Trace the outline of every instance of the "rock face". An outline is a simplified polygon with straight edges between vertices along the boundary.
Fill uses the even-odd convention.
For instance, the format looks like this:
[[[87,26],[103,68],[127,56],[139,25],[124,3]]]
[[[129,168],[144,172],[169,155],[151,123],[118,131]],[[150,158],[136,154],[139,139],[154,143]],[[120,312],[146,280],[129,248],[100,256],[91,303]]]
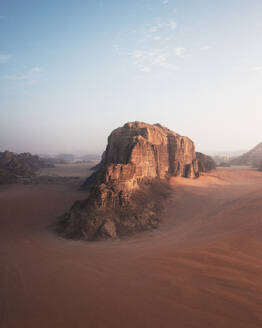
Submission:
[[[216,169],[216,164],[212,157],[204,154],[200,152],[196,152],[196,153],[199,169],[200,172],[207,172]]]
[[[229,163],[232,165],[249,165],[256,166],[259,164],[257,163],[262,163],[262,142],[255,147],[246,153],[236,158],[232,159]]]
[[[134,231],[143,230],[157,226],[159,222],[158,215],[158,204],[167,191],[163,181],[169,176],[182,176],[188,178],[195,178],[199,176],[199,171],[194,144],[189,138],[181,136],[158,124],[152,125],[141,122],[128,123],[112,132],[108,139],[108,144],[97,170],[87,181],[85,185],[92,184],[90,194],[87,200],[75,203],[72,208],[61,220],[58,230],[67,237],[80,238],[91,240],[118,237]]]

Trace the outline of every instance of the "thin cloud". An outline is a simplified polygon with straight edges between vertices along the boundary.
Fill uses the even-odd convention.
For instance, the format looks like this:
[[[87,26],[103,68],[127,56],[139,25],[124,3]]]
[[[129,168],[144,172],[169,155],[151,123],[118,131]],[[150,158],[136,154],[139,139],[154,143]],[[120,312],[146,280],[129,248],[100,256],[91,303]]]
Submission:
[[[170,56],[170,53],[168,52],[163,53],[159,54],[153,58],[153,63],[156,64],[162,64],[166,62],[168,57]]]
[[[11,55],[9,54],[0,54],[0,63],[5,63],[10,59]]]
[[[203,51],[207,51],[212,48],[210,47],[212,46],[206,45],[205,45],[199,48],[201,49],[199,50]]]
[[[163,5],[167,5],[169,2],[169,0],[163,0]]]
[[[186,49],[183,47],[176,47],[175,49],[175,53],[177,57],[182,58],[184,58]]]
[[[166,62],[164,62],[160,64],[160,66],[168,70],[173,71],[177,71],[179,70],[179,66]]]
[[[176,70],[179,68],[175,65],[174,65],[168,61],[172,54],[168,49],[169,48],[159,48],[161,49],[147,50],[134,50],[133,52],[129,53],[133,60],[133,64],[137,66],[141,72],[147,72],[152,71],[154,67],[155,68],[159,67],[164,68],[168,70]]]
[[[43,69],[42,68],[38,66],[34,66],[34,67],[26,69],[26,70],[19,72],[11,74],[7,74],[2,78],[13,83],[15,83],[18,85],[31,86],[35,84],[41,78],[42,74],[39,73],[43,72]]]
[[[262,73],[262,66],[254,66],[256,67],[252,67],[250,70],[250,71],[255,72]]]
[[[4,78],[5,80],[16,81],[23,81],[28,80],[29,77],[26,75],[20,75],[13,74],[9,75],[5,75]]]
[[[178,24],[174,21],[170,21],[170,22],[165,24],[165,26],[171,29],[172,30],[176,29],[177,25]]]
[[[148,73],[152,71],[153,70],[149,67],[141,67],[140,70],[142,72]]]
[[[42,70],[42,68],[37,66],[35,68],[34,66],[31,70],[32,72],[37,73],[41,72]]]
[[[148,31],[150,33],[154,33],[160,30],[164,25],[160,23],[157,24],[152,26],[151,26]]]
[[[125,35],[125,40],[130,36],[133,40],[134,44],[136,44],[135,48],[120,53],[120,49],[119,44],[114,50],[119,55],[128,56],[140,72],[148,73],[160,68],[173,71],[178,69],[177,65],[175,65],[176,56],[173,50],[174,48],[173,43],[175,39],[174,31],[176,30],[177,24],[174,17],[170,16],[166,19],[156,18],[152,24],[147,24],[143,27],[136,29],[135,36],[132,34]],[[185,50],[183,47],[177,55],[181,57],[184,55]]]
[[[166,50],[166,48],[164,49],[155,49],[151,51],[143,50],[135,50],[129,54],[134,58],[139,59],[139,58],[146,59],[150,57],[153,57]]]
[[[177,24],[176,21],[172,20],[171,20],[167,22],[160,22],[156,24],[150,26],[148,30],[149,33],[155,33],[160,31],[161,30],[174,30],[177,28]]]
[[[37,81],[36,79],[29,75],[24,74],[9,74],[11,75],[6,75],[5,74],[4,79],[13,83],[17,85],[18,86],[27,86],[29,87],[35,85]]]

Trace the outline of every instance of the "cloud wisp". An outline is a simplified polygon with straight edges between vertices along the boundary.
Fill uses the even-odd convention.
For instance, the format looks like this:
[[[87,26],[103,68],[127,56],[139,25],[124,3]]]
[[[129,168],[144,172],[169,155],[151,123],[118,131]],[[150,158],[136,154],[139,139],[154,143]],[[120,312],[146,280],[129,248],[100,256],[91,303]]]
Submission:
[[[39,78],[40,78],[39,73],[43,72],[43,70],[41,67],[35,66],[23,72],[11,74],[6,74],[3,78],[4,80],[12,82],[16,82],[23,85],[27,85],[29,86],[35,84]]]
[[[255,66],[251,68],[250,71],[253,72],[262,73],[262,66]]]
[[[177,28],[177,24],[175,20],[170,20],[167,22],[158,22],[149,26],[148,30],[148,34],[152,34],[158,32],[165,33],[171,30],[172,31],[173,31]]]
[[[184,47],[180,46],[175,48],[175,52],[176,56],[180,58],[184,58],[185,56],[186,49]]]
[[[160,18],[156,19],[154,23],[148,24],[147,23],[146,27],[137,32],[140,37],[141,44],[135,50],[129,51],[128,55],[130,56],[133,64],[142,72],[147,73],[151,72],[155,69],[160,69],[160,68],[173,71],[178,69],[177,65],[173,64],[175,56],[171,49],[173,48],[174,34],[177,27],[176,21],[171,17],[167,18],[169,19],[164,20]],[[165,4],[169,3],[165,0]]]
[[[211,46],[207,45],[204,45],[200,47],[200,50],[203,51],[207,51],[211,49]]]
[[[38,73],[42,71],[42,68],[37,66],[33,67],[32,67],[31,71],[35,73]]]
[[[168,61],[169,57],[171,57],[172,53],[171,52],[168,48],[159,48],[161,49],[145,50],[135,50],[130,53],[134,65],[137,66],[140,71],[143,72],[149,73],[150,72],[155,68],[163,68],[171,70],[176,70],[179,68]]]
[[[8,62],[11,57],[11,55],[9,54],[0,54],[0,63],[3,63],[1,64]]]
[[[166,17],[158,17],[152,18],[151,22],[146,23],[142,26],[132,29],[132,32],[128,31],[123,35],[121,37],[122,41],[118,40],[117,45],[113,50],[120,56],[126,56],[137,69],[139,71],[143,73],[152,73],[161,69],[170,72],[179,70],[183,59],[186,59],[186,49],[183,45],[183,39],[181,42],[181,28],[178,26],[175,15],[174,10],[170,11],[168,0],[161,0],[166,9]],[[123,40],[125,40],[125,44],[123,44]],[[203,48],[203,50],[207,50],[207,48]]]
[[[28,75],[12,74],[8,74],[4,76],[5,81],[6,80],[13,81],[25,81],[29,79],[29,76]]]

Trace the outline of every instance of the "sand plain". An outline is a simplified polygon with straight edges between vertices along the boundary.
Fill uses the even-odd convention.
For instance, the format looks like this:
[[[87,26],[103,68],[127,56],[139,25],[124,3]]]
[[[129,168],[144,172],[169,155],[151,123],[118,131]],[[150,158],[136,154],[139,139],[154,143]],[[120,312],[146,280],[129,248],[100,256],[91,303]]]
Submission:
[[[214,171],[195,180],[174,178],[170,181],[173,188],[172,196],[166,203],[163,221],[159,229],[147,232],[122,240],[102,242],[88,242],[65,240],[56,236],[50,227],[56,218],[67,210],[75,200],[85,198],[85,192],[78,191],[75,184],[8,185],[0,187],[0,328],[50,328],[54,327],[125,328],[143,327],[212,328],[262,328],[262,173],[244,168],[228,168]]]

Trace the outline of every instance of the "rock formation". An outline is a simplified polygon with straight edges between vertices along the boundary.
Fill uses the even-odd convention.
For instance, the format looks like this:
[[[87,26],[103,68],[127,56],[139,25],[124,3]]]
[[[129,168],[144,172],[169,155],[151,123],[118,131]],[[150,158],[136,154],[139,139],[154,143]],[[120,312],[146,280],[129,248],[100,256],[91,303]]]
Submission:
[[[44,167],[48,167],[52,165],[45,160],[40,158],[36,155],[32,155],[29,153],[25,153],[17,154],[7,151],[3,152],[0,152],[0,184],[7,183],[13,183],[17,182],[19,178],[27,178],[31,177],[35,175],[36,171]]]
[[[232,165],[249,165],[256,166],[258,162],[259,163],[262,162],[262,142],[255,147],[246,153],[238,157],[231,159],[229,163]]]
[[[113,238],[134,232],[156,227],[159,223],[159,206],[161,199],[165,197],[168,189],[163,181],[169,176],[182,176],[188,178],[195,178],[199,176],[199,171],[194,144],[189,138],[181,136],[158,124],[152,125],[140,122],[128,123],[112,132],[108,139],[108,144],[98,168],[87,181],[86,185],[91,184],[92,186],[88,199],[76,202],[71,209],[59,222],[58,231],[67,237],[91,240]]]
[[[262,161],[261,161],[257,163],[255,163],[255,168],[256,168],[260,171],[262,171]]]
[[[252,167],[258,169],[260,171],[262,171],[262,158],[257,158],[259,159],[254,160],[252,164]]]
[[[196,153],[199,169],[200,172],[208,172],[208,171],[216,169],[216,164],[212,157],[204,154],[200,152],[196,152]]]

